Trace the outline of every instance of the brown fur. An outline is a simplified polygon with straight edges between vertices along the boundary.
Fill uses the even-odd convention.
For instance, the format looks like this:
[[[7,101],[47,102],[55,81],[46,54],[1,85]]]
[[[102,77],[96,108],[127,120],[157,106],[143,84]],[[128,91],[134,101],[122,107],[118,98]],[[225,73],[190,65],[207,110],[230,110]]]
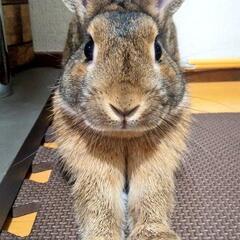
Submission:
[[[124,230],[126,224],[129,229],[128,240],[175,240],[180,238],[171,230],[169,219],[174,203],[174,174],[180,162],[180,156],[185,147],[185,138],[187,134],[189,118],[184,82],[178,64],[178,54],[174,26],[170,16],[164,15],[160,17],[150,11],[154,7],[147,1],[143,1],[146,6],[134,1],[124,1],[120,4],[97,0],[89,0],[89,5],[86,10],[86,15],[78,14],[70,25],[70,31],[65,53],[65,70],[54,100],[54,125],[58,138],[59,150],[63,158],[64,168],[69,172],[74,183],[73,194],[75,201],[75,210],[82,240],[116,240],[125,239]],[[130,109],[137,105],[141,105],[137,111],[138,117],[133,122],[129,123],[128,130],[123,130],[108,106],[109,102],[123,110]],[[81,46],[85,43],[86,30],[92,37],[97,47],[97,55],[91,68],[85,63]],[[151,50],[152,45],[159,31],[162,35],[162,40],[165,50],[160,64],[155,65]],[[129,189],[127,203],[123,198],[123,192],[127,182]],[[121,15],[129,22],[126,32],[121,24]],[[157,87],[162,80],[164,85]]]

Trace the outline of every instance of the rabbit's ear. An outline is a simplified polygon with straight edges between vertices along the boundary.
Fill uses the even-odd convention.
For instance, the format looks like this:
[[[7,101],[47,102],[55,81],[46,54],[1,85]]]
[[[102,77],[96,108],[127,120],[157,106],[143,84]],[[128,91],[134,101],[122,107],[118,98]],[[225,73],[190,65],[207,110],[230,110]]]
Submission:
[[[166,15],[173,15],[178,9],[184,1],[185,0],[132,0],[144,9],[145,11],[154,16],[158,16],[161,18],[162,18]]]
[[[86,13],[85,5],[87,0],[62,0],[66,7],[72,12],[78,15],[81,21],[83,22],[85,17]]]
[[[76,10],[76,1],[74,0],[62,0],[65,5],[71,12],[75,12]],[[80,1],[79,2],[80,4]]]
[[[79,15],[82,20],[87,17],[92,17],[102,8],[111,2],[111,0],[62,0],[67,7],[70,11],[75,13]]]

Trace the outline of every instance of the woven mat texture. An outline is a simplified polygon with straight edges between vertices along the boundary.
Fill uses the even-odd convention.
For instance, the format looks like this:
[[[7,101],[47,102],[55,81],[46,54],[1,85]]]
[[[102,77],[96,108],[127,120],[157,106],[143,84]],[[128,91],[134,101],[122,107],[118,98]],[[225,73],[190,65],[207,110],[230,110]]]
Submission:
[[[172,218],[172,223],[173,227],[183,240],[240,240],[240,114],[202,114],[200,115],[195,115],[195,121],[192,128],[192,132],[188,144],[188,150],[183,157],[183,165],[176,177],[176,206]],[[15,209],[30,203],[37,203],[39,207],[36,221],[33,227],[31,235],[25,239],[37,240],[54,239],[78,239],[77,230],[77,226],[74,220],[74,214],[72,208],[72,199],[70,193],[70,188],[61,175],[57,163],[60,159],[56,151],[57,150],[40,147],[33,164],[38,165],[42,163],[51,163],[53,170],[50,180],[47,184],[40,184],[25,180],[14,205]],[[4,232],[0,235],[0,240],[19,239],[23,239]],[[46,135],[46,141],[52,141],[54,138],[51,133],[51,128]]]

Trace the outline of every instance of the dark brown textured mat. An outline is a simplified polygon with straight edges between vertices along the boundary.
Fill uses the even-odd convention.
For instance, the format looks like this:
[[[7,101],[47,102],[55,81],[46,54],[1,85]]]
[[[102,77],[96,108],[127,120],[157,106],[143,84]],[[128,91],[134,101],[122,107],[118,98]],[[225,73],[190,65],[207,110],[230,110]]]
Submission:
[[[172,219],[173,227],[184,240],[240,240],[240,114],[204,114],[195,116],[196,122],[193,124],[191,137],[188,144],[188,152],[184,155],[182,169],[177,173],[176,190],[176,207]],[[39,151],[35,159],[34,164],[41,168],[42,162],[44,167],[48,166],[54,169],[49,182],[45,184],[34,183],[28,180],[25,181],[14,206],[13,211],[17,216],[19,207],[34,203],[35,208],[39,211],[31,235],[27,239],[78,239],[77,228],[74,219],[74,215],[72,209],[72,199],[70,195],[70,189],[59,172],[59,167],[55,164],[60,160],[56,150],[40,147]],[[4,232],[0,235],[0,240],[17,239],[23,239]],[[46,141],[52,141],[51,129],[47,132]],[[30,207],[24,210],[29,211]]]

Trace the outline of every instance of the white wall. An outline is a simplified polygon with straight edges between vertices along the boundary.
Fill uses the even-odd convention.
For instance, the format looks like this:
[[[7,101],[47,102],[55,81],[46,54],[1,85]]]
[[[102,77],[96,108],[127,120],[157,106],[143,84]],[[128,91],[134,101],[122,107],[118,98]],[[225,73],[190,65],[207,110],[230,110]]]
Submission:
[[[30,0],[29,2],[31,19],[33,38],[34,50],[37,52],[57,52],[62,51],[64,46],[67,33],[69,22],[71,18],[71,14],[65,7],[61,0]]]
[[[185,0],[185,2],[180,10],[175,16],[175,20],[178,28],[180,49],[182,61],[187,63],[188,59],[217,58],[240,58],[240,0]],[[64,6],[61,0],[30,0],[31,16],[35,51],[42,52],[62,51],[64,44],[68,25],[71,15]]]
[[[175,21],[177,25],[178,31],[180,48],[182,61],[186,62],[189,58],[193,59],[211,58],[209,59],[220,58],[240,58],[240,0],[185,0],[185,2],[180,10],[175,16]]]

